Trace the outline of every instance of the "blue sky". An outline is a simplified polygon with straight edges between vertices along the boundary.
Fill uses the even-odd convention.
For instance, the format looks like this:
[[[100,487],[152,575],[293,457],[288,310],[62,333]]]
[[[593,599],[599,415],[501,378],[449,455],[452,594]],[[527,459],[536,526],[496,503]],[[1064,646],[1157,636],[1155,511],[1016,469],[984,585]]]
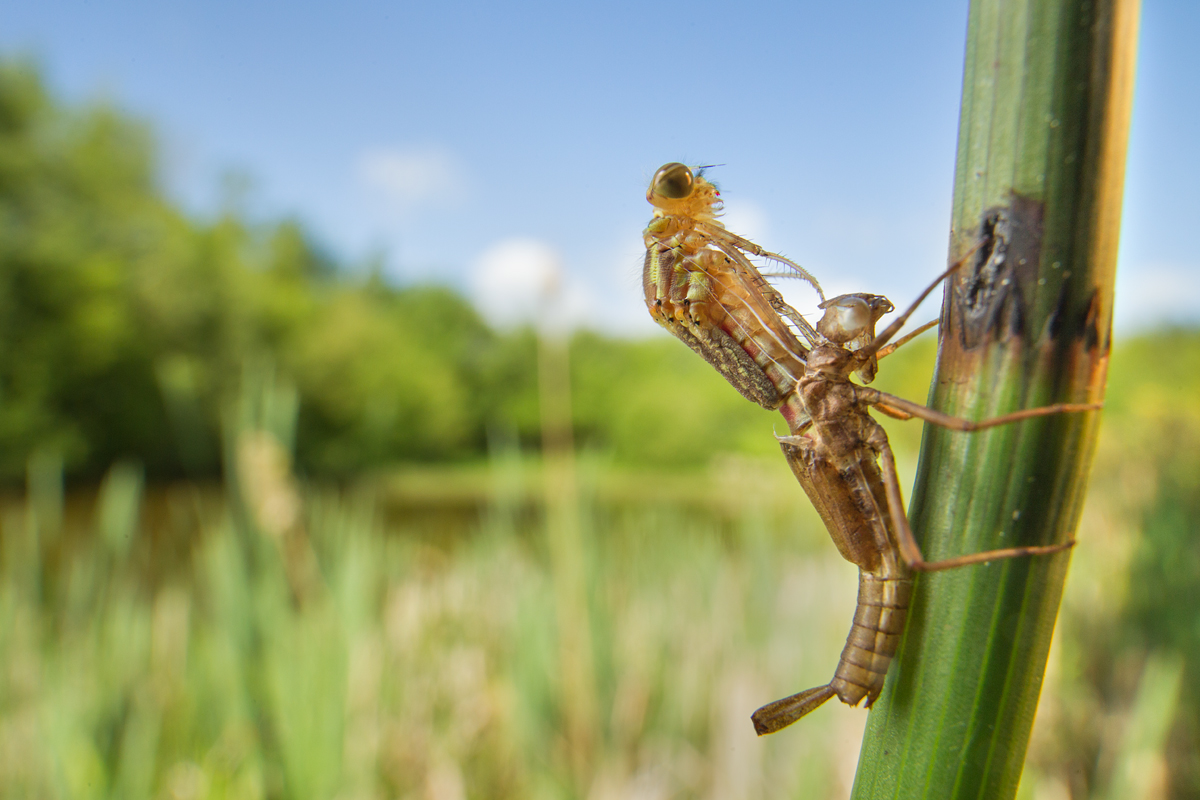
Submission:
[[[33,55],[58,93],[75,101],[106,99],[151,122],[160,135],[169,190],[199,214],[219,207],[231,173],[252,178],[244,206],[261,218],[295,215],[340,259],[359,262],[379,253],[398,279],[448,282],[470,293],[496,320],[522,313],[548,261],[561,264],[569,313],[585,323],[638,336],[653,330],[640,299],[641,230],[649,216],[644,186],[666,160],[717,164],[731,228],[800,263],[820,277],[829,293],[869,290],[906,302],[945,262],[967,7],[967,0],[932,0],[920,4],[807,2],[730,4],[702,2],[331,4],[302,3],[0,2],[0,53]],[[1120,262],[1117,331],[1126,333],[1169,320],[1200,322],[1200,262],[1195,243],[1199,168],[1200,4],[1189,0],[1145,1]]]

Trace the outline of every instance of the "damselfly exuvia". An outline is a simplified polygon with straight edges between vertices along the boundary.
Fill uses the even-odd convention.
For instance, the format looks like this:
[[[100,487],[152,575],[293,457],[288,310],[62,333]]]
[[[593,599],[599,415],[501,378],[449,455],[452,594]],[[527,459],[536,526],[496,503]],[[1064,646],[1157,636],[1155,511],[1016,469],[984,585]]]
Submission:
[[[747,399],[782,412],[791,433],[778,439],[792,471],[818,511],[841,554],[860,570],[858,601],[853,624],[832,682],[765,705],[751,716],[758,734],[775,733],[835,696],[847,704],[870,706],[878,697],[903,630],[912,591],[912,572],[943,570],[997,559],[1060,552],[1072,543],[991,550],[935,562],[925,562],[904,513],[895,460],[883,428],[867,413],[870,406],[899,419],[918,418],[956,430],[972,431],[1051,414],[1099,409],[1100,404],[1056,404],[977,422],[960,419],[851,381],[855,373],[867,384],[874,378],[877,361],[908,339],[889,344],[921,302],[964,262],[954,265],[929,286],[908,310],[876,337],[875,326],[894,306],[884,297],[867,293],[843,295],[821,303],[824,315],[815,327],[788,305],[747,258],[750,254],[784,266],[785,273],[805,279],[820,293],[816,280],[802,268],[726,230],[714,217],[720,212],[719,193],[703,176],[676,162],[658,169],[646,195],[656,211],[644,234],[647,250],[644,273],[645,300],[652,316],[720,371]]]

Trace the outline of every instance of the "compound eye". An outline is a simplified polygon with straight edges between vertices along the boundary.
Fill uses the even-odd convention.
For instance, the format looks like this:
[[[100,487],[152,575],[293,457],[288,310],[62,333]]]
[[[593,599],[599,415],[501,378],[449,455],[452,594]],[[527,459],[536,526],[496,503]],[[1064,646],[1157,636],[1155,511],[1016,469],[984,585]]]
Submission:
[[[653,193],[662,197],[670,199],[683,199],[690,195],[693,190],[694,184],[693,172],[685,165],[677,162],[672,162],[660,167],[655,174],[651,186]]]

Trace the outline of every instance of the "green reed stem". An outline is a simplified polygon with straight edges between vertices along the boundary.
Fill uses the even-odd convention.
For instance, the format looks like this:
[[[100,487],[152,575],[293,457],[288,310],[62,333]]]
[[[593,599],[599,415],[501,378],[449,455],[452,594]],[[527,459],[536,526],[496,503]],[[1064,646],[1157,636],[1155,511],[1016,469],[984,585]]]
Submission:
[[[970,13],[953,212],[952,262],[979,246],[969,265],[948,284],[942,319],[943,337],[930,405],[974,420],[1053,402],[1100,402],[1104,390],[1136,45],[1139,0],[973,0]],[[919,577],[906,638],[868,722],[853,797],[1012,798],[1017,790],[1069,559],[1063,554],[998,562]],[[909,516],[928,560],[1002,547],[1067,541],[1074,535],[1099,422],[1098,412],[1043,418],[971,435],[927,427]]]

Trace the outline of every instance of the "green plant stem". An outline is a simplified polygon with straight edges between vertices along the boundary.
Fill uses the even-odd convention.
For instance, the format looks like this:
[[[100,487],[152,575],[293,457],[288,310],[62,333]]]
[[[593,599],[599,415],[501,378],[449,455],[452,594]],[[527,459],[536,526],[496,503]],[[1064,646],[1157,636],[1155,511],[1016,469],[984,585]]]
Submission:
[[[951,260],[971,256],[968,265],[948,283],[942,318],[943,337],[930,405],[973,420],[1057,402],[1094,402],[1102,400],[1111,333],[1111,313],[1138,19],[1138,0],[975,0],[971,5],[954,199]],[[993,563],[919,577],[906,637],[868,722],[853,797],[1011,798],[1017,790],[1069,559],[1062,554]],[[1037,419],[970,435],[927,426],[909,518],[928,560],[1003,547],[1068,541],[1077,523],[1100,415],[1090,412]]]
[[[557,615],[560,680],[560,702],[570,762],[579,796],[585,795],[591,779],[591,766],[596,747],[595,734],[599,713],[595,691],[594,652],[588,606],[586,555],[583,537],[572,426],[569,352],[566,340],[544,330],[539,336],[539,383],[541,410],[547,539]]]

